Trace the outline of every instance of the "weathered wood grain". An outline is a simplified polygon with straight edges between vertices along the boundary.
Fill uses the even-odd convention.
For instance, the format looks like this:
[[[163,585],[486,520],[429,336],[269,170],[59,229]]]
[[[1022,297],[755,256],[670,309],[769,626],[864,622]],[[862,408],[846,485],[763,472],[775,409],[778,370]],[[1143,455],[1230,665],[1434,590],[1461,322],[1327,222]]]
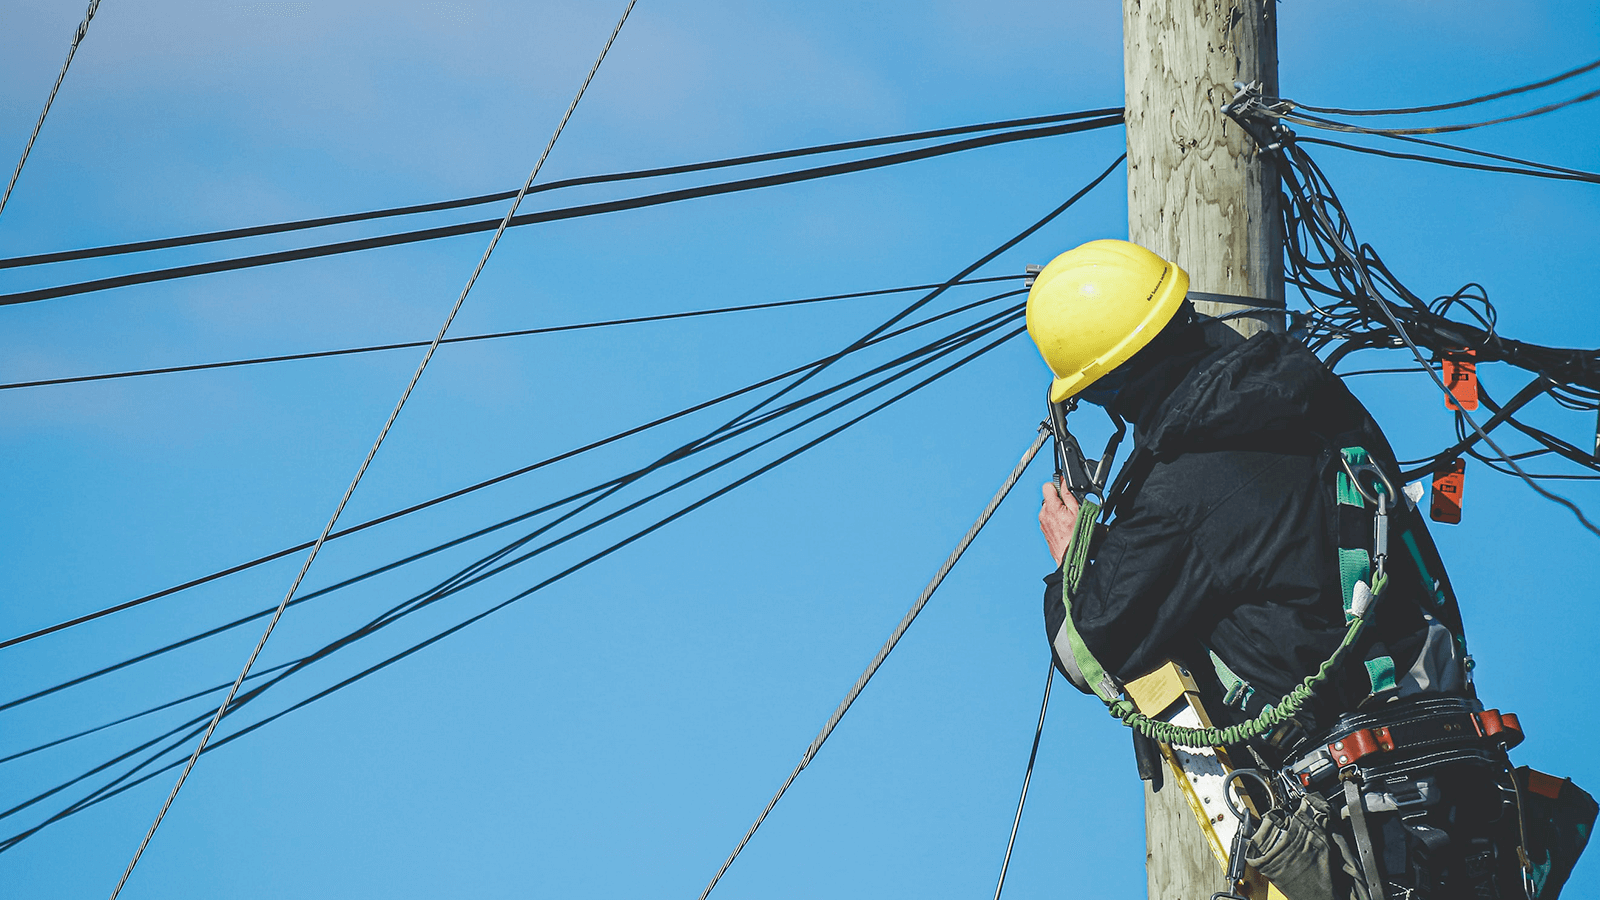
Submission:
[[[1268,162],[1256,156],[1250,138],[1218,109],[1235,95],[1234,82],[1261,81],[1267,94],[1277,95],[1276,12],[1273,0],[1124,0],[1125,76],[1130,238],[1187,269],[1194,290],[1282,302],[1282,225],[1277,201],[1276,178]],[[1247,335],[1273,319],[1281,331],[1281,316],[1234,319]],[[1214,315],[1235,307],[1209,304],[1200,311]]]

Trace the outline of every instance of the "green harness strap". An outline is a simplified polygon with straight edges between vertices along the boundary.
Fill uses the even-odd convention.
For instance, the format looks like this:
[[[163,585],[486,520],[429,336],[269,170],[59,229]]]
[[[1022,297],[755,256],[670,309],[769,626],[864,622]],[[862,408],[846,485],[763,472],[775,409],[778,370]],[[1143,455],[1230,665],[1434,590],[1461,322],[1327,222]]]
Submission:
[[[1342,547],[1338,549],[1342,594],[1347,624],[1353,617],[1351,611],[1357,583],[1370,583],[1372,572],[1372,557],[1366,549]],[[1396,689],[1395,664],[1391,656],[1380,654],[1365,661],[1371,692],[1375,694]],[[1337,503],[1366,510],[1368,504],[1361,490],[1343,469],[1336,474]],[[1371,457],[1363,447],[1353,446],[1340,449],[1340,455],[1353,468],[1368,464]],[[1382,486],[1373,485],[1377,492],[1383,492]],[[1392,503],[1400,498],[1388,498]]]
[[[1075,627],[1072,612],[1072,602],[1089,563],[1090,548],[1100,507],[1097,503],[1085,499],[1080,506],[1075,530],[1063,559],[1062,570],[1062,599],[1066,613],[1062,628],[1065,632],[1072,656],[1085,680],[1098,697],[1108,704],[1115,702],[1121,697],[1121,686],[1091,653]]]

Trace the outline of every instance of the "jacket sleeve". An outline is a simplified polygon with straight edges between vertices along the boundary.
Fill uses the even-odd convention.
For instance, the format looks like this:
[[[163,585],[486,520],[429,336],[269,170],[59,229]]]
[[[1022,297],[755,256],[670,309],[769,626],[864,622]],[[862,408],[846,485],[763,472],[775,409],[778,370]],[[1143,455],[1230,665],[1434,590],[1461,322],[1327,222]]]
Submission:
[[[1171,518],[1135,508],[1114,522],[1085,573],[1071,604],[1072,622],[1084,644],[1106,670],[1123,680],[1143,674],[1170,656],[1177,643],[1190,633],[1197,614],[1219,592],[1210,568],[1196,552],[1188,531]],[[1046,579],[1045,616],[1047,633],[1054,649],[1065,645],[1058,638],[1067,618],[1059,571]],[[1068,654],[1055,653],[1057,667],[1071,679],[1075,667]]]

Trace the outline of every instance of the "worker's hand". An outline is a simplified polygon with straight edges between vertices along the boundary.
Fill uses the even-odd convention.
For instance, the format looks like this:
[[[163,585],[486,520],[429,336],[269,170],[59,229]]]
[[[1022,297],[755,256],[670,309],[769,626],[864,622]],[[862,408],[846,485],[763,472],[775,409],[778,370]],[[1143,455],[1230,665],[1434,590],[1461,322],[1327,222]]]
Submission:
[[[1070,491],[1062,490],[1056,481],[1043,485],[1044,500],[1039,515],[1040,527],[1049,547],[1052,556],[1058,565],[1062,562],[1072,538],[1076,526],[1080,504]]]

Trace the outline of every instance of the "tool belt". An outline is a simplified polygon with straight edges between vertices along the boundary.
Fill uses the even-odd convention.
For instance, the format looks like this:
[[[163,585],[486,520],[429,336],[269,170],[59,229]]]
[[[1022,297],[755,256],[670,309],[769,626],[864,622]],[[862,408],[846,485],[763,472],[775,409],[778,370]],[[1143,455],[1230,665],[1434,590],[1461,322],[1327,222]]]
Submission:
[[[1354,766],[1370,776],[1415,774],[1452,761],[1478,760],[1495,765],[1504,761],[1503,752],[1520,743],[1524,736],[1516,714],[1483,709],[1478,701],[1461,698],[1431,698],[1387,704],[1379,710],[1346,714],[1326,734],[1310,743],[1311,749],[1287,767],[1287,773],[1305,789],[1323,789],[1337,780],[1340,771]]]

